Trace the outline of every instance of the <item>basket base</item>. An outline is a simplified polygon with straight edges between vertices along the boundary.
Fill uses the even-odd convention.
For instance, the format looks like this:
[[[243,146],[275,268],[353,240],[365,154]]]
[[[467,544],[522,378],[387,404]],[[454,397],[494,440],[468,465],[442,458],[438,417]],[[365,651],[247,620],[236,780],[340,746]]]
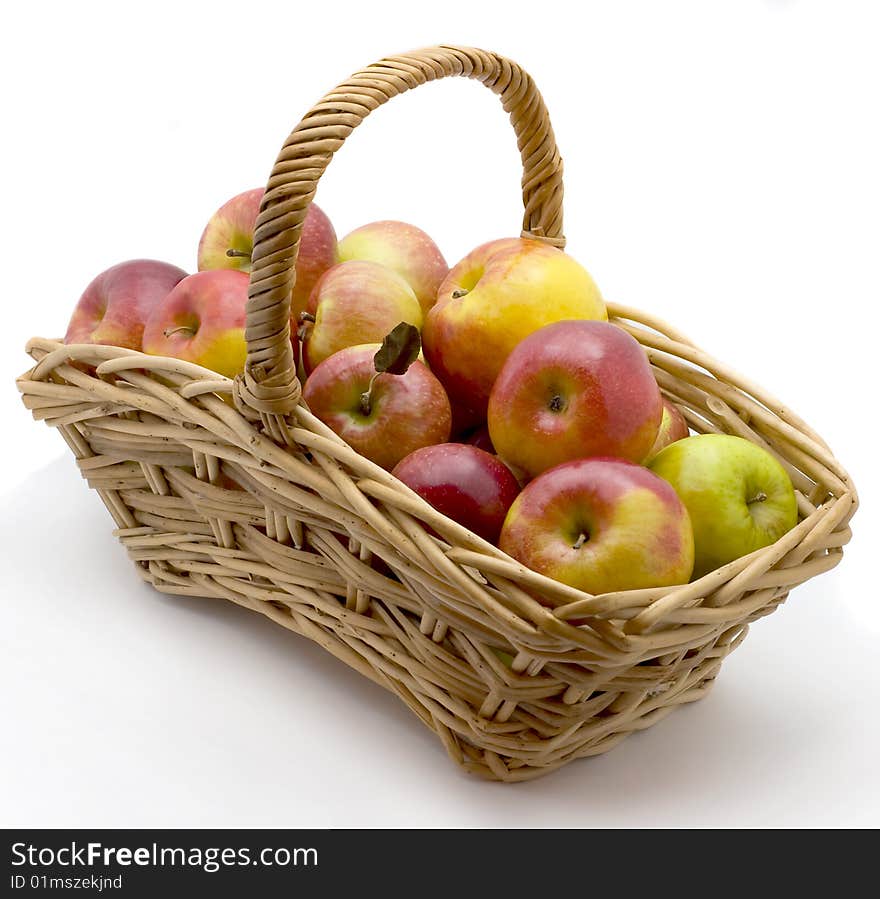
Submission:
[[[227,578],[223,585],[206,573],[196,571],[183,578],[156,564],[144,566],[142,561],[138,567],[144,579],[162,593],[184,596],[227,599],[244,608],[266,616],[294,633],[317,642],[339,659],[378,685],[398,696],[430,730],[437,734],[451,759],[468,773],[487,780],[512,783],[531,780],[547,775],[576,759],[600,755],[612,749],[628,736],[656,724],[679,706],[702,699],[712,688],[723,658],[746,636],[747,626],[740,631],[733,645],[726,644],[723,651],[703,653],[698,663],[675,681],[662,684],[641,694],[623,693],[614,701],[605,703],[606,691],[573,699],[570,709],[582,709],[582,715],[573,715],[572,728],[556,737],[518,740],[516,758],[505,754],[502,746],[492,750],[485,745],[513,729],[499,725],[493,716],[472,719],[472,738],[452,728],[442,715],[434,714],[419,701],[400,679],[377,676],[374,667],[364,663],[363,656],[336,640],[334,630],[321,634],[310,619],[292,603],[277,600],[272,602],[251,594],[246,583],[231,584]],[[115,533],[124,544],[138,543],[144,529],[138,528],[131,532],[122,528]],[[321,598],[313,591],[311,602],[320,606]]]

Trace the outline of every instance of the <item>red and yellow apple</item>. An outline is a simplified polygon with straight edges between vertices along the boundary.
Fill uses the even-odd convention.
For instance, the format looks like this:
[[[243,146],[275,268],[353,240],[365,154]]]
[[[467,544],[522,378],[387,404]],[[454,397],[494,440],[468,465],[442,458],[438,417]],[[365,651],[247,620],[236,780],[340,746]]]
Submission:
[[[440,512],[491,543],[497,540],[508,510],[520,490],[517,480],[508,468],[494,456],[472,445],[456,443],[445,443],[424,447],[411,453],[395,466],[392,473]]]
[[[345,348],[331,355],[316,366],[307,379],[303,389],[303,398],[313,413],[359,453],[389,471],[414,450],[449,440],[451,421],[450,404],[442,385],[421,361],[414,361],[404,374],[376,373],[374,360],[379,343]]]
[[[642,464],[646,465],[664,448],[674,442],[689,436],[689,428],[681,411],[676,404],[664,397],[662,418],[654,444]]]
[[[424,314],[436,303],[438,289],[448,270],[448,265],[436,244],[425,232],[413,225],[398,221],[385,220],[371,223],[354,230],[339,242],[338,253],[340,261],[363,260],[378,263],[396,272],[410,285],[419,301]]]
[[[570,320],[550,324],[529,335],[510,354],[495,383],[489,400],[488,425],[492,442],[500,457],[534,476],[566,461],[593,456],[612,456],[640,463],[655,442],[662,415],[662,398],[644,351],[637,341],[620,328],[607,322]]]
[[[422,326],[422,312],[414,292],[401,276],[379,264],[367,261],[351,261],[337,264],[322,275],[309,298],[307,312],[315,320],[306,326],[303,344],[303,359],[306,371],[310,371],[331,355],[347,347],[381,341],[399,322],[406,322],[418,328]]]
[[[117,264],[95,277],[87,287],[76,305],[68,326],[64,342],[68,344],[84,343],[118,346],[141,351],[145,324],[152,311],[187,274],[180,268],[160,261],[145,259],[136,259]]]
[[[673,487],[687,508],[693,525],[695,548],[694,574],[698,577],[740,557],[773,543],[795,526],[798,519],[797,503],[791,479],[779,461],[763,448],[743,438],[721,434],[707,434],[688,437],[666,446],[649,464],[650,469]]]
[[[264,192],[263,187],[237,194],[217,210],[206,225],[198,247],[198,270],[229,269],[250,272],[254,240],[254,229]],[[291,298],[291,328],[295,333],[300,313],[305,310],[308,298],[319,277],[337,261],[337,243],[335,231],[329,217],[313,202],[308,208],[303,225],[295,269],[296,279]]]
[[[249,278],[245,273],[227,268],[196,273],[183,279],[154,310],[147,323],[143,338],[143,351],[153,355],[170,356],[197,364],[231,378],[243,371],[246,357],[245,328],[245,313]]]
[[[687,510],[670,485],[647,469],[629,461],[607,458],[593,458],[568,462],[546,471],[525,487],[508,512],[498,544],[503,551],[531,569],[567,585],[594,595],[624,590],[675,585],[689,582],[694,562],[694,539]]]
[[[598,289],[587,271],[570,256],[547,244],[533,240],[509,238],[484,244],[473,251],[451,270],[439,288],[437,304],[427,314],[423,335],[426,359],[445,387],[452,400],[481,413],[485,412],[490,391],[506,359],[520,341],[543,326],[553,322],[570,319],[608,319],[605,306]]]

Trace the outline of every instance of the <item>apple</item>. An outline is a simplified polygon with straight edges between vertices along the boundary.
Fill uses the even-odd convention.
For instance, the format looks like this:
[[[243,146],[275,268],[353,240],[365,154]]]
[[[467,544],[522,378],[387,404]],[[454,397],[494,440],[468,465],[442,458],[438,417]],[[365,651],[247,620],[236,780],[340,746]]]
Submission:
[[[482,425],[470,433],[466,438],[466,443],[477,447],[493,455],[498,455],[492,442],[488,427],[487,425]]]
[[[485,425],[486,418],[485,413],[478,413],[458,403],[452,402],[452,436],[457,441],[461,443],[466,435],[480,427]]]
[[[254,240],[254,228],[264,193],[264,188],[256,188],[237,195],[229,200],[215,212],[204,229],[198,248],[198,270],[229,269],[250,272]],[[303,225],[295,269],[296,279],[291,298],[291,330],[295,333],[300,314],[305,310],[308,298],[319,277],[337,261],[337,243],[335,231],[329,217],[313,202],[308,208]]]
[[[422,362],[415,360],[403,374],[377,373],[374,359],[380,344],[366,344],[342,349],[320,362],[309,375],[303,389],[303,398],[312,412],[359,453],[389,471],[414,450],[450,439],[451,407],[442,385]]]
[[[337,264],[322,275],[309,298],[306,316],[314,321],[305,325],[303,345],[303,359],[306,371],[310,371],[331,355],[347,347],[380,341],[399,322],[407,322],[418,328],[422,325],[421,309],[413,290],[401,276],[379,264],[367,261],[351,261]]]
[[[392,473],[440,512],[489,542],[494,543],[498,537],[507,512],[520,490],[517,480],[507,467],[494,456],[472,445],[456,443],[445,443],[416,449],[394,467]]]
[[[305,309],[310,295],[320,276],[337,262],[337,242],[335,230],[329,218],[315,203],[311,203],[307,211],[302,230],[295,269],[296,278],[291,297],[291,310],[292,334],[301,314]]]
[[[488,412],[488,426],[492,442],[500,456],[533,476],[564,462],[592,456],[612,456],[640,463],[655,441],[662,416],[662,398],[645,352],[636,340],[620,328],[607,322],[570,320],[550,324],[529,335],[511,352],[492,390]]]
[[[504,552],[533,570],[574,588],[593,594],[688,583],[694,562],[694,539],[687,510],[670,485],[644,467],[625,460],[609,458],[591,458],[564,463],[545,472],[528,484],[511,506],[503,526],[498,545]]]
[[[689,436],[689,428],[681,411],[676,404],[664,397],[662,401],[663,405],[663,411],[660,426],[653,446],[643,461],[646,465],[664,448],[674,442]]]
[[[599,291],[587,271],[572,258],[556,248],[535,240],[508,238],[484,244],[473,251],[451,270],[440,286],[436,303],[427,314],[423,331],[425,353],[428,363],[446,388],[451,400],[485,415],[490,391],[506,359],[520,341],[546,324],[567,319],[607,319],[607,313]]]
[[[489,433],[488,426],[484,425],[473,431],[464,438],[464,442],[483,450],[499,458],[511,472],[514,476],[522,489],[532,478],[527,472],[513,463],[501,458],[493,444]]]
[[[160,261],[145,259],[136,259],[117,264],[95,277],[87,287],[77,303],[69,323],[64,342],[68,344],[83,343],[118,346],[141,351],[144,326],[152,310],[188,274],[180,268]]]
[[[499,456],[492,442],[487,425],[484,425],[474,430],[463,439],[465,443],[472,445],[489,453],[494,456]],[[522,489],[532,478],[522,469],[506,460],[501,460],[512,473]]]
[[[354,230],[340,241],[338,251],[340,261],[365,260],[380,264],[398,273],[412,287],[425,314],[436,302],[438,289],[448,270],[448,265],[436,244],[425,232],[413,225],[398,221],[384,220],[368,224]]]
[[[719,433],[692,436],[668,445],[650,463],[648,467],[673,487],[687,508],[693,525],[695,544],[695,576],[699,577],[731,561],[775,542],[796,525],[798,518],[797,504],[791,479],[777,459],[764,449],[743,438]]]
[[[244,272],[226,269],[198,272],[185,278],[157,305],[146,324],[143,339],[143,350],[149,354],[174,357],[197,364],[231,378],[243,371],[246,357],[245,328],[245,312],[249,278]]]

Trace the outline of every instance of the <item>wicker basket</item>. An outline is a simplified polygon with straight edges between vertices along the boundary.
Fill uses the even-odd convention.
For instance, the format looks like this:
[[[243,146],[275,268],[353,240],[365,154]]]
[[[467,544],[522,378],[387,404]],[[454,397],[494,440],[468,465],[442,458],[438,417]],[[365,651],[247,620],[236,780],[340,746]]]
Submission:
[[[516,133],[523,163],[524,235],[562,247],[562,166],[544,104],[529,75],[511,61],[487,51],[444,46],[385,59],[354,75],[314,106],[288,138],[271,173],[258,223],[249,292],[246,371],[235,382],[189,363],[108,346],[64,345],[57,340],[33,339],[27,347],[36,364],[17,382],[27,408],[63,434],[90,486],[97,490],[116,523],[118,536],[143,577],[164,593],[228,598],[314,641],[376,683],[396,693],[440,739],[451,757],[470,772],[507,782],[543,775],[576,758],[605,752],[633,731],[646,729],[679,705],[704,696],[724,659],[744,639],[750,622],[775,610],[793,587],[839,563],[857,501],[853,485],[822,439],[777,400],[701,351],[671,327],[644,313],[609,303],[609,317],[644,345],[663,393],[682,407],[693,430],[737,434],[769,450],[784,464],[796,487],[800,523],[776,543],[683,586],[590,596],[533,573],[437,512],[385,471],[356,454],[302,405],[290,340],[289,298],[302,223],[321,175],[349,133],[376,107],[411,88],[452,74],[477,79],[499,95]]]

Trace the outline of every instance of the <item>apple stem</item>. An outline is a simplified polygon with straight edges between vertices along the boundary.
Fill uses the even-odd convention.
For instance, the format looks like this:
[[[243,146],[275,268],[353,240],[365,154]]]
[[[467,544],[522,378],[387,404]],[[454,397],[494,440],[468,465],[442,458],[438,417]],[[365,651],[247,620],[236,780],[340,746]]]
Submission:
[[[166,338],[168,338],[176,334],[183,333],[190,337],[194,336],[195,332],[193,328],[182,326],[179,327],[166,329],[163,333]]]
[[[580,549],[588,540],[588,536],[582,532],[581,532],[578,537],[572,548],[576,550]]]
[[[249,252],[229,248],[226,252],[227,257],[238,258],[244,258],[251,259],[251,253]]]
[[[750,499],[750,504],[756,502],[763,502],[767,500],[767,494],[761,491],[751,500]]]
[[[360,408],[363,415],[368,416],[370,415],[372,410],[371,401],[371,393],[375,381],[381,372],[374,372],[370,380],[367,390],[361,394],[360,401]]]
[[[462,288],[458,288],[452,292],[452,298],[456,299],[465,296],[470,292],[466,289]]]
[[[298,315],[299,324],[297,331],[297,336],[299,340],[305,342],[310,330],[308,326],[310,323],[314,323],[316,320],[313,314],[303,311]]]

